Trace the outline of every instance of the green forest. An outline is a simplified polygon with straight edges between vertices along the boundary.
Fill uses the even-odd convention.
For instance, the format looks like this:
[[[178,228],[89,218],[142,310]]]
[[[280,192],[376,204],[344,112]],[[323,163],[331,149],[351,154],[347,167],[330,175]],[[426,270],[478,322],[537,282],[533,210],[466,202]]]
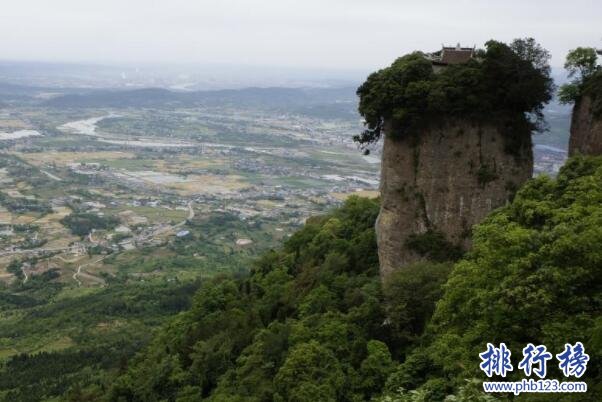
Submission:
[[[34,276],[24,284],[20,281],[9,289],[0,288],[0,310],[4,314],[0,324],[0,341],[2,346],[37,351],[33,353],[22,353],[4,360],[0,368],[0,401],[17,401],[64,400],[63,395],[73,387],[92,378],[107,384],[136,352],[150,342],[153,329],[165,322],[167,318],[190,306],[190,299],[199,286],[199,282],[169,282],[162,280],[155,280],[140,284],[114,282],[106,288],[93,289],[76,297],[59,297],[66,292],[65,286],[55,280],[58,275],[54,270]]]
[[[564,394],[562,401],[598,401],[602,396],[602,317],[601,313],[602,219],[602,157],[577,157],[570,159],[555,179],[543,175],[528,182],[517,194],[512,203],[495,211],[473,230],[473,248],[458,261],[421,262],[396,272],[383,286],[379,276],[374,224],[379,208],[378,201],[354,197],[327,215],[312,218],[278,250],[270,251],[254,262],[248,275],[220,275],[201,283],[189,307],[165,323],[143,350],[135,355],[105,353],[99,364],[115,367],[101,376],[92,369],[79,371],[63,398],[72,401],[406,401],[523,401],[558,400],[553,394],[484,395],[479,384],[486,378],[479,368],[479,355],[489,343],[505,342],[516,357],[526,343],[545,344],[550,350],[561,351],[564,343],[582,341],[590,358],[586,373],[580,380],[588,382],[589,390],[586,394]],[[45,354],[14,358],[3,368],[6,375],[14,366],[31,364],[30,370],[12,380],[16,390],[3,394],[4,400],[15,400],[27,377],[37,377],[36,387],[52,392],[49,376],[76,367],[81,355],[65,354],[60,367]],[[549,363],[549,377],[562,378],[557,367]],[[48,364],[33,367],[33,359]],[[519,378],[518,369],[509,376]]]

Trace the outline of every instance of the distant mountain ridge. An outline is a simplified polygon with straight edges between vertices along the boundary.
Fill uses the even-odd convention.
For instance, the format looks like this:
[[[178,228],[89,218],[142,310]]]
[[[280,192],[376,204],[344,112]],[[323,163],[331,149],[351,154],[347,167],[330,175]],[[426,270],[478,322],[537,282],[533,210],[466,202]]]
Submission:
[[[179,92],[161,88],[151,88],[131,90],[98,90],[73,94],[68,94],[51,99],[46,102],[46,106],[57,107],[136,107],[174,105],[183,106],[203,106],[222,105],[230,103],[241,105],[275,106],[284,104],[291,105],[301,105],[338,102],[345,103],[352,103],[354,108],[357,101],[354,87],[333,88],[293,88],[271,87],[266,88],[252,87],[251,88],[185,92]]]

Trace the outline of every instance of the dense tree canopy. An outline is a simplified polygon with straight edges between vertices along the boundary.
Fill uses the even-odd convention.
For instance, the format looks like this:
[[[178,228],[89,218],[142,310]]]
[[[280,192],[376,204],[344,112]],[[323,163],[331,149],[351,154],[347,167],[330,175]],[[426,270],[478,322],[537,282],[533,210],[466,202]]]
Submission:
[[[579,47],[570,51],[567,55],[564,66],[567,71],[570,82],[561,86],[558,94],[559,100],[563,103],[572,103],[576,101],[585,93],[590,93],[595,94],[601,89],[600,84],[602,78],[600,74],[600,68],[597,63],[597,53],[595,48]]]
[[[510,45],[492,40],[486,43],[484,50],[478,50],[474,58],[467,63],[450,65],[439,72],[434,71],[430,60],[422,52],[415,52],[399,58],[389,67],[371,74],[357,92],[360,99],[359,110],[365,120],[366,130],[354,139],[364,146],[378,140],[384,132],[385,124],[391,124],[390,134],[394,137],[418,134],[419,130],[434,119],[451,118],[467,118],[479,121],[498,121],[505,130],[509,151],[516,151],[517,141],[528,137],[533,130],[542,130],[544,126],[542,112],[544,104],[550,100],[553,92],[553,82],[550,76],[549,53],[531,38],[514,40]]]
[[[78,213],[73,213],[63,218],[60,222],[69,228],[73,234],[83,236],[87,235],[94,229],[114,229],[119,223],[119,219],[112,216],[101,216],[93,213],[77,212]]]
[[[588,78],[596,72],[598,68],[597,61],[597,54],[596,49],[592,48],[578,47],[578,48],[571,50],[567,55],[564,66],[568,73],[568,77],[580,80],[582,81]]]
[[[602,68],[598,65],[597,60],[598,55],[595,48],[578,47],[567,54],[566,60],[564,66],[572,80],[568,83],[561,86],[558,95],[560,102],[565,104],[577,102],[583,96],[590,96],[592,103],[592,110],[595,116],[602,114],[602,97],[598,96],[602,93]]]

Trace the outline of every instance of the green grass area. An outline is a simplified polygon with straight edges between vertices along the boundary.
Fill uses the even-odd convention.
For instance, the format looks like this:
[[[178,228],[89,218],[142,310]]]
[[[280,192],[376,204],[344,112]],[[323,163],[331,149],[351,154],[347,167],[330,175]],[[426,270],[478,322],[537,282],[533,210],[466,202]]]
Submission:
[[[353,166],[357,167],[357,163],[364,163],[361,155],[356,152],[333,152],[321,150],[313,149],[307,149],[303,150],[310,155],[310,159],[313,160],[322,161],[320,160],[326,161],[331,164],[336,164],[338,165],[351,167]]]
[[[224,144],[246,146],[288,147],[295,150],[308,142],[295,139],[277,132],[259,132],[255,133],[247,131],[239,131],[225,130],[214,136],[214,142]]]
[[[75,344],[72,339],[68,336],[64,336],[56,339],[44,344],[43,347],[35,351],[34,353],[47,352],[56,352],[75,346]]]
[[[184,220],[188,215],[188,211],[186,210],[167,209],[163,207],[153,207],[147,206],[131,207],[127,206],[119,209],[124,210],[132,210],[137,214],[148,218],[152,222],[169,221],[173,221],[178,223]]]
[[[143,170],[155,170],[155,160],[133,158],[113,159],[99,159],[91,158],[89,159],[83,159],[79,162],[96,163],[116,169],[121,169],[134,171]]]
[[[16,349],[12,348],[4,348],[0,347],[0,361],[1,361],[15,355],[19,353]],[[1,339],[0,341],[1,343]]]
[[[79,297],[83,297],[91,295],[102,291],[102,288],[96,287],[65,287],[55,296],[54,300],[57,301],[72,299]]]
[[[188,138],[201,135],[211,135],[216,133],[210,127],[203,125],[185,118],[187,116],[179,116],[168,112],[166,113],[155,110],[151,112],[139,112],[136,114],[128,116],[105,119],[99,122],[97,126],[101,132],[113,134],[146,137],[171,137]]]
[[[274,179],[274,183],[278,185],[288,186],[300,188],[311,188],[313,189],[326,188],[330,187],[328,182],[316,179],[304,177],[305,176],[290,176],[288,177],[279,177]]]
[[[98,141],[94,137],[79,135],[65,135],[61,134],[60,136],[47,136],[35,137],[33,140],[34,145],[42,147],[47,147],[51,149],[55,149],[76,148],[93,146],[96,148],[101,148],[106,145]]]

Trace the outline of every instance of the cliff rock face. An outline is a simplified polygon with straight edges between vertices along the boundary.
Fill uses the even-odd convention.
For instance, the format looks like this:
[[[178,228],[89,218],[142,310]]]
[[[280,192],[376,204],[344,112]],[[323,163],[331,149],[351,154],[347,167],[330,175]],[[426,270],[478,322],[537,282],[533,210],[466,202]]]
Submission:
[[[569,147],[569,155],[572,156],[576,154],[589,155],[598,155],[602,154],[602,119],[595,117],[592,111],[592,100],[589,95],[585,95],[575,103],[573,110],[571,123]]]
[[[404,265],[424,259],[422,255],[407,244],[409,237],[430,232],[441,233],[449,243],[466,249],[470,244],[469,236],[472,225],[479,222],[493,209],[505,204],[516,190],[527,180],[532,177],[533,163],[531,144],[526,144],[514,155],[506,154],[504,139],[497,127],[473,124],[463,121],[447,121],[431,127],[415,138],[394,139],[385,134],[382,160],[381,183],[381,209],[376,225],[381,275],[383,279],[394,270],[402,269]]]

